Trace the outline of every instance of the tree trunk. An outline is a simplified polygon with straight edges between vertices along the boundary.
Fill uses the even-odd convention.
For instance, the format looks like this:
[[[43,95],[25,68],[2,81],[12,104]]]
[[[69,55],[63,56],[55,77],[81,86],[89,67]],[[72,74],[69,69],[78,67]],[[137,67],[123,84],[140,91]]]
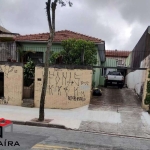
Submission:
[[[55,0],[54,3],[53,1],[51,6],[51,0],[48,0],[48,2],[46,2],[46,8],[48,20],[49,30],[50,30],[50,34],[47,46],[47,48],[45,56],[44,74],[43,81],[42,91],[40,101],[39,117],[38,121],[39,120],[40,121],[44,121],[44,109],[45,99],[47,87],[48,79],[48,73],[50,61],[49,63],[50,53],[50,51],[52,44],[55,33],[55,13],[57,0]],[[52,10],[52,22],[51,19],[51,14],[50,7]]]
[[[51,36],[51,37],[48,41],[47,48],[45,56],[45,61],[44,70],[43,83],[41,96],[40,101],[39,117],[39,121],[44,121],[44,109],[45,99],[47,87],[48,79],[49,62],[50,54],[50,48],[51,50],[53,36]]]

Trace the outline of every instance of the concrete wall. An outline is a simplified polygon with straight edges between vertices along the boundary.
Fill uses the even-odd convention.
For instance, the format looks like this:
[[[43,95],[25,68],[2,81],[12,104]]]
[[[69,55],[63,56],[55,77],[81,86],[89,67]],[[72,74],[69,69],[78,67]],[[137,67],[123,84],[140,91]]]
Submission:
[[[4,63],[0,62],[0,72],[3,72],[4,74],[4,98],[0,99],[0,104],[9,105],[21,106],[22,101],[22,97],[23,81],[23,71],[22,64],[18,63]]]
[[[150,68],[150,55],[149,55],[141,62],[140,67],[143,68]]]
[[[141,91],[142,93],[142,89],[144,85],[145,80],[146,70],[137,70],[133,72],[130,72],[126,77],[126,83],[128,87],[128,88],[132,89],[136,89],[135,90],[137,94],[142,96],[141,93],[142,95]]]
[[[143,109],[148,110],[149,110],[149,106],[147,105],[145,105],[145,99],[147,94],[150,94],[150,93],[147,93],[147,82],[150,81],[150,78],[148,78],[149,73],[150,69],[147,69],[145,76],[145,80],[143,92],[142,105]]]
[[[90,93],[92,81],[92,70],[70,69],[65,69],[49,68],[48,87],[47,87],[45,104],[45,108],[51,108],[68,109],[80,107],[86,105],[90,103]],[[43,71],[44,71],[43,67],[36,67],[35,70],[35,93],[34,97],[35,107],[39,107],[40,103],[40,98],[42,86],[43,78]]]

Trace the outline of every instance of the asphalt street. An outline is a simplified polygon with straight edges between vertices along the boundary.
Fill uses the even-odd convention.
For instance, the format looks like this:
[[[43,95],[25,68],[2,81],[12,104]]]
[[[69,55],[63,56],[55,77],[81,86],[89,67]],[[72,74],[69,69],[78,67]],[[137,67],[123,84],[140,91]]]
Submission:
[[[19,125],[13,125],[13,133],[9,133],[9,128],[6,129],[5,134],[3,139],[0,139],[0,150],[5,150],[9,149],[14,150],[27,150],[31,149],[38,150],[42,150],[46,149],[53,150],[76,150],[80,149],[87,150],[139,150],[149,150],[150,148],[150,144],[149,139],[141,139],[125,137],[121,137],[108,135],[97,134],[86,132],[68,130],[52,128],[38,127]],[[8,141],[13,141],[13,146],[8,145]]]

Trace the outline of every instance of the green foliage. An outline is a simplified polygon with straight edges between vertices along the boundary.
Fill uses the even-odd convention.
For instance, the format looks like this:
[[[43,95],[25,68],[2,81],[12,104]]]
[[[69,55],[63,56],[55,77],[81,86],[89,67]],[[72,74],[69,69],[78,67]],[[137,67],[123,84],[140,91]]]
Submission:
[[[61,56],[61,53],[59,52],[55,52],[51,51],[50,57],[51,55],[50,60],[50,64],[55,64],[56,63],[56,59]]]
[[[84,50],[84,65],[93,65],[97,63],[97,57],[96,59],[97,51],[95,47],[95,44],[93,42],[82,40],[69,39],[64,41],[63,40],[62,45],[64,50],[58,53],[56,53],[52,54],[50,59],[51,63],[55,63],[56,59],[61,56],[63,57],[62,63],[64,64],[73,65],[71,64],[77,65],[81,65],[82,63],[81,57]]]
[[[28,59],[28,61],[24,66],[24,83],[27,87],[28,86],[31,84],[32,81],[33,83],[35,71],[35,66],[34,62],[30,59]]]
[[[150,78],[150,72],[149,70],[148,78]]]
[[[145,100],[145,104],[148,105],[150,105],[150,81],[147,81],[147,92]]]
[[[150,93],[150,81],[147,81],[147,93]]]
[[[147,94],[145,99],[145,103],[146,105],[150,105],[150,94]]]

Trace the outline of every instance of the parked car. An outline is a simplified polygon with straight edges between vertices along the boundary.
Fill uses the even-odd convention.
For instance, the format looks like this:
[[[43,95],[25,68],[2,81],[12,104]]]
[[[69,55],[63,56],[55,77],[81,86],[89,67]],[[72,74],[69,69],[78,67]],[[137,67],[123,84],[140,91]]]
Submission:
[[[110,85],[118,86],[118,88],[123,88],[124,84],[124,77],[121,73],[116,71],[111,71],[113,72],[110,72],[106,75],[105,80],[105,85],[104,86],[106,87]]]

